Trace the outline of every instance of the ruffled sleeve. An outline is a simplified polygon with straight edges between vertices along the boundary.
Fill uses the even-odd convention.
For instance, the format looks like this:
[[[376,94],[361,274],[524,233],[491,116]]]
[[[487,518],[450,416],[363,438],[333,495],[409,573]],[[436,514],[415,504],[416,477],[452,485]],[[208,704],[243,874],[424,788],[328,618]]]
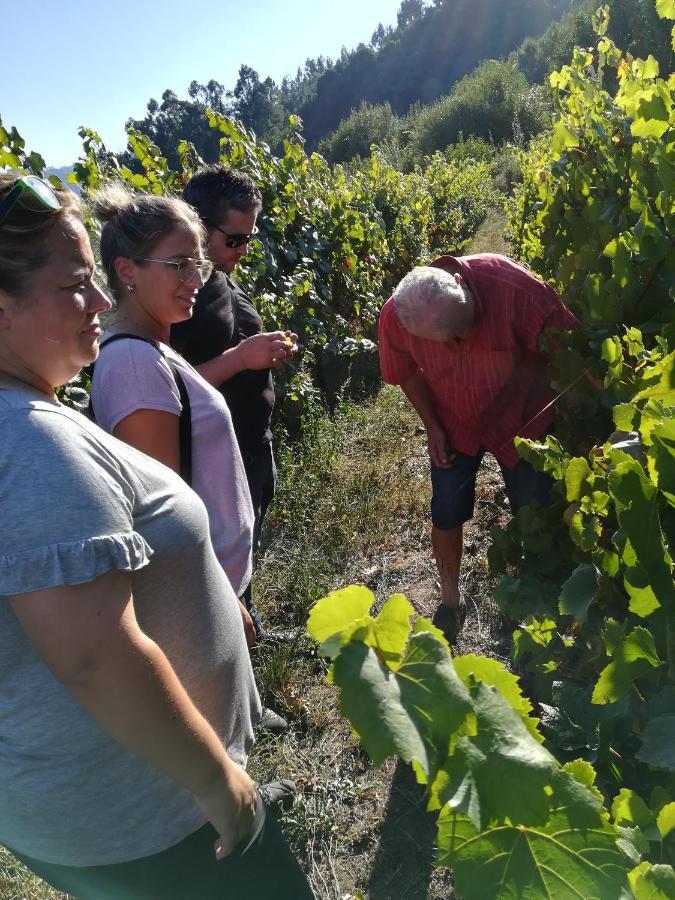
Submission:
[[[0,414],[0,595],[9,596],[54,587],[91,581],[110,570],[133,572],[147,565],[152,555],[152,549],[136,529],[134,519],[139,503],[135,490],[113,452],[114,442],[78,414],[45,404],[33,404],[31,409],[21,408]]]
[[[147,565],[153,552],[141,535],[136,532],[121,533],[41,546],[0,555],[0,595],[8,596],[65,585],[73,585],[88,582],[113,569],[130,572],[136,571]]]

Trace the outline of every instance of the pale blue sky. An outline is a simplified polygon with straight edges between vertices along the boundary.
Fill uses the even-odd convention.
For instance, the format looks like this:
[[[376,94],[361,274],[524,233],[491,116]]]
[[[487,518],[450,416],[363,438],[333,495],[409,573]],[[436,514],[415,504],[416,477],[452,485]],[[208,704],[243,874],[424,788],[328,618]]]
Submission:
[[[27,5],[0,0],[3,29],[0,69],[0,116],[5,126],[16,126],[30,149],[42,153],[49,166],[72,164],[82,150],[77,128],[83,124],[99,132],[110,149],[117,151],[124,147],[124,122],[130,117],[142,118],[149,97],[159,99],[166,88],[185,98],[192,79],[204,83],[213,77],[232,90],[241,62],[250,65],[263,77],[271,76],[278,83],[284,75],[292,76],[308,57],[339,56],[342,45],[352,50],[360,41],[367,43],[379,22],[394,25],[401,0],[251,0],[235,3],[230,0],[114,0],[104,3],[67,0],[33,0]]]

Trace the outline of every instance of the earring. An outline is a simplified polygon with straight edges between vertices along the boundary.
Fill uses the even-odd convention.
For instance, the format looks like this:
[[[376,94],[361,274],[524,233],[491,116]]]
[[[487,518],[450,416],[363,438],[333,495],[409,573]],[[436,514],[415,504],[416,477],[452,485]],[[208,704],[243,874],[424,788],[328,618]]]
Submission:
[[[136,286],[132,284],[129,284],[125,285],[126,289],[129,293],[134,293],[136,289]]]

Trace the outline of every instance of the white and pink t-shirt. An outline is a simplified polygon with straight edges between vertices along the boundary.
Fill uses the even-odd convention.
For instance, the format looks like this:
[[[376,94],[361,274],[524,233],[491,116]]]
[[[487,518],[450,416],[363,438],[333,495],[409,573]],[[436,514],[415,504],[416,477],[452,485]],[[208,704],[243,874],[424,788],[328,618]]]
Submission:
[[[251,578],[251,552],[254,517],[247,480],[229,410],[223,396],[200,376],[198,372],[168,345],[160,344],[162,353],[171,359],[182,376],[190,402],[192,431],[192,487],[206,505],[213,548],[237,596],[241,597]],[[92,402],[99,426],[112,434],[119,422],[138,409],[154,409],[180,416],[182,410],[178,389],[166,359],[150,343],[132,339],[119,339],[102,350],[94,368],[92,387]],[[102,344],[109,335],[101,337]]]

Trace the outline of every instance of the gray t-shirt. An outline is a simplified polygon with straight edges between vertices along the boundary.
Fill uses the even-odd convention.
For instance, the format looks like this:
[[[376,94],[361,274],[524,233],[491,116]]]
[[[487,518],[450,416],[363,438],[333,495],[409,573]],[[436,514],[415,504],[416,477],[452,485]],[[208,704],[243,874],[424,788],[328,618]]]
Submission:
[[[206,382],[195,369],[167,345],[161,344],[162,352],[173,360],[183,378],[190,402],[192,426],[192,486],[207,507],[214,550],[239,598],[251,579],[251,553],[254,515],[246,476],[227,403],[218,391]],[[180,416],[181,404],[177,386],[165,358],[148,342],[131,339],[119,339],[102,350],[94,368],[92,399],[97,423],[111,434],[120,421],[138,409],[156,409]]]
[[[190,793],[111,739],[48,671],[19,624],[8,597],[55,586],[88,582],[113,568],[131,572],[135,610],[143,631],[161,647],[190,696],[218,733],[233,760],[244,766],[253,741],[253,724],[259,719],[260,705],[236,599],[211,546],[205,505],[175,472],[106,433],[78,413],[24,390],[0,390],[0,771],[0,842],[33,858],[69,865],[112,864],[160,852],[186,837],[205,822]]]

